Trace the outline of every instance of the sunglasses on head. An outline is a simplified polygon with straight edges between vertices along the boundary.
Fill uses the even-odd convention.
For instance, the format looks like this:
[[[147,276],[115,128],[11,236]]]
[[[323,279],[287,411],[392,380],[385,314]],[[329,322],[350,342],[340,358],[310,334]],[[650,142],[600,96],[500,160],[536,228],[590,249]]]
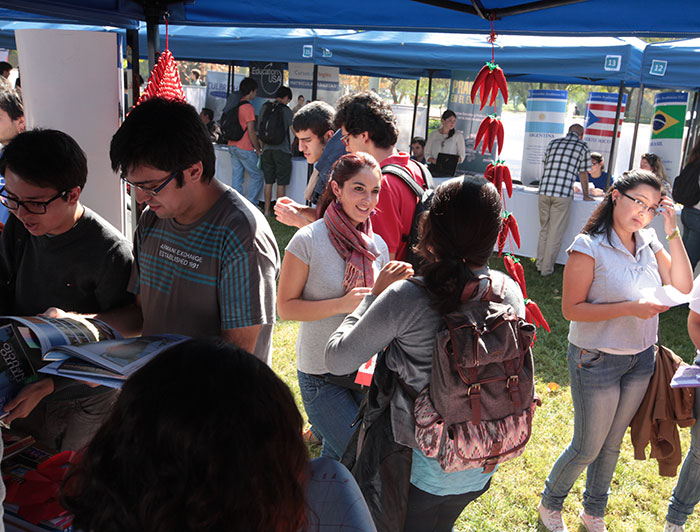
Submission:
[[[642,155],[642,158],[647,160],[651,165],[655,164],[658,160],[658,156],[652,153],[647,153]]]

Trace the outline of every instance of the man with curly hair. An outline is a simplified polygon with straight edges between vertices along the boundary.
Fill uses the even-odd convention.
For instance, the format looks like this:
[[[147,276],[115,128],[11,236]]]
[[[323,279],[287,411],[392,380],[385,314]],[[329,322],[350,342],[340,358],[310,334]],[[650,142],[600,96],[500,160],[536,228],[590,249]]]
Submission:
[[[405,260],[407,251],[407,241],[418,199],[416,195],[400,177],[385,171],[387,164],[403,167],[421,187],[425,188],[425,183],[421,169],[408,153],[398,151],[395,146],[397,142],[399,133],[395,116],[389,104],[385,102],[374,92],[368,91],[342,97],[338,102],[336,107],[335,126],[342,131],[342,139],[349,153],[365,152],[373,156],[380,164],[383,170],[381,189],[375,215],[372,218],[373,229],[386,241],[392,259]]]

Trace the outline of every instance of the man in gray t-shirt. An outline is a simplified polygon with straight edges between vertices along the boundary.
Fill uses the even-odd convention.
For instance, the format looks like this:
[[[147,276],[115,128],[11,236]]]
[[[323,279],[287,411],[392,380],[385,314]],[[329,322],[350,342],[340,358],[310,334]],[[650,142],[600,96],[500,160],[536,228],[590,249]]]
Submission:
[[[132,110],[112,139],[110,153],[112,166],[130,186],[137,201],[147,206],[139,222],[135,240],[135,260],[128,289],[136,295],[136,304],[97,317],[114,325],[126,334],[178,333],[193,336],[218,336],[247,350],[269,364],[271,360],[271,333],[275,318],[276,279],[279,269],[279,252],[269,225],[260,212],[236,192],[214,178],[215,155],[207,130],[194,108],[186,103],[157,98],[145,102]]]

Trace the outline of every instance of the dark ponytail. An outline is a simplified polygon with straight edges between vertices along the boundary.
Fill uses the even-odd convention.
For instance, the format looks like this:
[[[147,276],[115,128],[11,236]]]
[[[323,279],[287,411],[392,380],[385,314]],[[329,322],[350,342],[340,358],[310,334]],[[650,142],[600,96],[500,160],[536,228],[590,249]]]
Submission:
[[[443,315],[456,310],[460,305],[461,295],[465,285],[473,276],[471,269],[485,267],[491,257],[502,222],[502,204],[498,193],[493,185],[481,177],[466,177],[452,179],[440,185],[436,190],[429,210],[423,218],[421,226],[421,239],[416,249],[419,255],[429,262],[421,270],[425,285],[433,299],[433,308]]]

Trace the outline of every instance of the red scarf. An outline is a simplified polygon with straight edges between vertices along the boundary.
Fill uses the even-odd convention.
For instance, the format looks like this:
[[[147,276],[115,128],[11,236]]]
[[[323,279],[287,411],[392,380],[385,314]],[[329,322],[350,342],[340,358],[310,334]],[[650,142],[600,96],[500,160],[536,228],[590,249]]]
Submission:
[[[346,261],[346,267],[343,286],[347,294],[353,287],[365,287],[372,288],[374,284],[374,274],[372,265],[379,254],[373,240],[374,235],[369,218],[358,229],[348,217],[338,202],[334,200],[328,207],[324,215],[324,222],[327,228],[330,240],[337,252]]]

